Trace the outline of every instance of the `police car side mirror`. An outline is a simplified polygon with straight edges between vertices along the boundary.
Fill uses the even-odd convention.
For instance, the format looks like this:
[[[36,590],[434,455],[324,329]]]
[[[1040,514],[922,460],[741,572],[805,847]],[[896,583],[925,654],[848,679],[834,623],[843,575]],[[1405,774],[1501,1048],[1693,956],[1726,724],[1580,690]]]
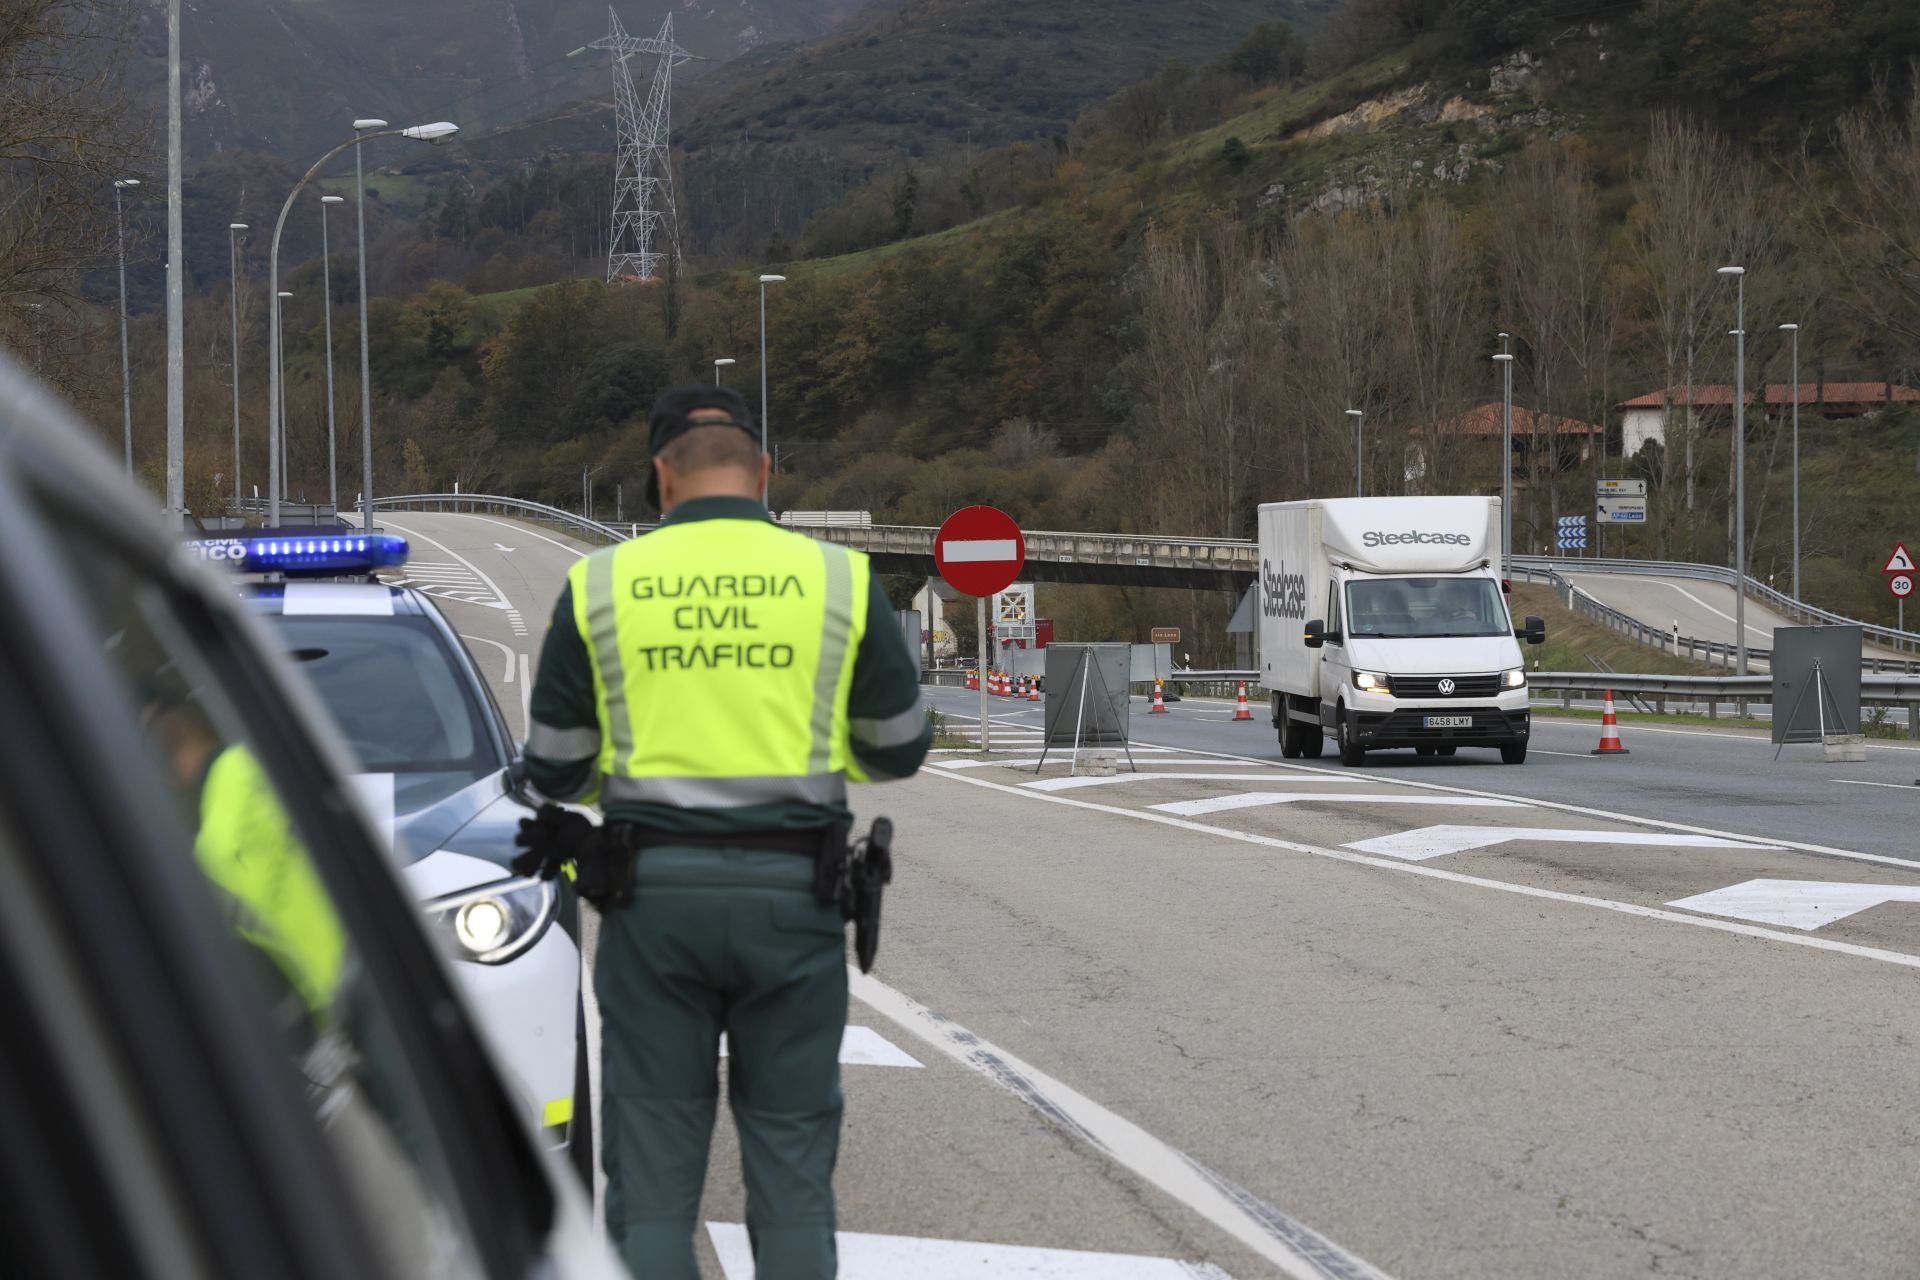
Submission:
[[[1516,638],[1523,640],[1527,643],[1536,645],[1546,642],[1546,627],[1543,619],[1536,615],[1527,615],[1524,621],[1524,627],[1516,632]]]
[[[506,790],[510,793],[519,791],[527,785],[528,772],[526,760],[523,756],[516,755],[509,761],[506,772]]]
[[[1326,640],[1324,619],[1314,619],[1306,622],[1303,631],[1303,644],[1310,649],[1319,649],[1325,644]]]

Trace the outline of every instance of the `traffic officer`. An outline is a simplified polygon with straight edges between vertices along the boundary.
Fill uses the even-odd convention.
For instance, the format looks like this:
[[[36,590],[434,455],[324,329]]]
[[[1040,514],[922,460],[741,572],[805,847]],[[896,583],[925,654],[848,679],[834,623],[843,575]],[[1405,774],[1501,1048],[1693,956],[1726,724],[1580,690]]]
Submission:
[[[728,1035],[728,1100],[738,1129],[756,1274],[762,1280],[827,1280],[836,1273],[832,1184],[842,1111],[837,1060],[848,1004],[843,913],[815,884],[821,857],[846,850],[847,782],[905,777],[919,768],[931,740],[916,671],[885,592],[864,554],[781,528],[761,503],[770,467],[744,400],[733,390],[702,385],[664,393],[651,412],[649,499],[666,514],[659,529],[576,562],[554,611],[535,682],[527,757],[531,782],[551,798],[600,802],[608,839],[637,852],[630,903],[604,913],[594,970],[603,1028],[602,1140],[608,1231],[633,1274],[643,1280],[698,1280],[693,1242],[716,1108],[719,1037]]]

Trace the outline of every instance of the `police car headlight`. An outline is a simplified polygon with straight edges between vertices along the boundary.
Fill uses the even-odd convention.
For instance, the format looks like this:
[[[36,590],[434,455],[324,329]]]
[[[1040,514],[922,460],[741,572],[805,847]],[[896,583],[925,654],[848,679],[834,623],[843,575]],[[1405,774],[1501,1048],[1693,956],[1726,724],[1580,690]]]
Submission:
[[[525,952],[537,942],[557,916],[559,893],[553,881],[536,878],[512,878],[436,898],[424,904],[429,922],[454,959],[489,964],[506,963]]]
[[[1358,690],[1385,694],[1391,692],[1389,678],[1383,674],[1356,670],[1353,674],[1354,685]]]
[[[1506,689],[1516,689],[1526,687],[1527,682],[1524,668],[1516,668],[1504,672],[1502,678],[1502,687]]]

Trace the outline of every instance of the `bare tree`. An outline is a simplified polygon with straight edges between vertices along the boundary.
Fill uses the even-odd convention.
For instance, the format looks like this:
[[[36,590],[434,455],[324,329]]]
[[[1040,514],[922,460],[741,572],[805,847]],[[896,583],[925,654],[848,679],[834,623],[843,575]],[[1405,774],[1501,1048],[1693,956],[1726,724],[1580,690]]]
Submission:
[[[1389,345],[1394,400],[1404,405],[1423,470],[1418,483],[1429,492],[1450,493],[1485,487],[1498,476],[1476,478],[1471,472],[1476,442],[1440,429],[1470,406],[1486,332],[1484,279],[1455,212],[1439,202],[1429,202],[1393,222],[1385,237],[1393,261],[1392,274],[1405,284],[1395,299],[1393,340]]]

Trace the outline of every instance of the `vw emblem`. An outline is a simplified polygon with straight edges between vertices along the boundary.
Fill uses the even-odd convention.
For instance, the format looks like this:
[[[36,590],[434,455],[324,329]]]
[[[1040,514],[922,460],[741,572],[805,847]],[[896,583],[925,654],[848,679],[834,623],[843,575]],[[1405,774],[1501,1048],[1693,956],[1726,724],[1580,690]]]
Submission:
[[[1441,695],[1446,696],[1450,696],[1454,694],[1456,687],[1455,681],[1451,678],[1442,678],[1438,683],[1438,690]]]

